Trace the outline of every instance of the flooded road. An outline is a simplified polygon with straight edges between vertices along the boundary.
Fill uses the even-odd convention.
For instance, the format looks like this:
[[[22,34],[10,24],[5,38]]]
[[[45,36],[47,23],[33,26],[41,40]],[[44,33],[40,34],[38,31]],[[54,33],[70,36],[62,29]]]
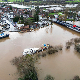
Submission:
[[[5,38],[0,40],[0,80],[17,80],[17,78],[18,76],[16,67],[12,64],[9,62],[15,57],[21,56],[23,51],[25,48],[36,47],[41,47],[43,43],[44,44],[48,44],[46,43],[53,45],[51,46],[59,45],[63,45],[63,51],[56,54],[49,56],[44,57],[46,58],[42,58],[38,61],[42,63],[36,66],[43,70],[41,70],[38,72],[39,76],[39,80],[43,80],[46,75],[47,74],[51,74],[54,78],[55,76],[55,80],[66,80],[64,79],[68,80],[72,78],[73,76],[78,75],[80,76],[80,58],[76,52],[75,53],[73,48],[72,46],[70,50],[65,50],[65,43],[69,40],[73,38],[80,37],[80,33],[78,33],[67,28],[59,25],[57,24],[53,24],[51,29],[51,26],[46,27],[42,28],[41,28],[38,30],[31,32],[22,33],[14,32],[10,32],[10,34],[9,38]]]

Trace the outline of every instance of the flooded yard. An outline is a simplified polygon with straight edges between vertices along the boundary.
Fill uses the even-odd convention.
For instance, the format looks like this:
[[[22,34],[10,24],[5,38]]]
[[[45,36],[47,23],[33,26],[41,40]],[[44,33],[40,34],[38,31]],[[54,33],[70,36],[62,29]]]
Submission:
[[[5,38],[0,40],[0,80],[17,80],[18,76],[16,66],[15,66],[9,62],[15,57],[22,56],[22,53],[25,48],[35,47],[39,47],[38,48],[42,46],[42,44],[49,44],[53,46],[57,45],[61,45],[63,46],[63,50],[59,52],[52,55],[47,56],[43,58],[39,59],[40,64],[36,64],[36,65],[39,69],[38,73],[39,79],[39,80],[43,80],[46,75],[49,74],[53,76],[54,78],[55,76],[55,80],[65,80],[65,79],[67,80],[72,79],[75,75],[79,75],[80,77],[80,68],[79,70],[80,64],[80,55],[74,51],[74,47],[72,45],[70,49],[71,50],[66,50],[65,45],[67,41],[73,38],[80,37],[80,33],[78,33],[67,28],[63,26],[61,26],[57,24],[53,24],[51,28],[51,25],[47,27],[41,28],[35,31],[31,32],[22,33],[14,32],[10,32],[10,34],[9,38]]]

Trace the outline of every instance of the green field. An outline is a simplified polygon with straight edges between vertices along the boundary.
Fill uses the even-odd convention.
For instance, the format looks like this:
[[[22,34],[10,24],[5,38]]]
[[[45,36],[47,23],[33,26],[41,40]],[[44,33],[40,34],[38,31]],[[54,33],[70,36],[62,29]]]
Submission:
[[[57,13],[49,13],[49,15],[53,15],[56,14],[61,15],[63,14],[59,14],[63,12],[59,12]]]
[[[56,13],[51,13],[48,15],[54,15]]]
[[[2,0],[4,1],[0,0],[0,2],[7,2],[5,1],[11,2],[15,2],[13,1],[17,2],[15,1],[20,2],[21,2],[21,0]],[[22,0],[23,3],[24,0]]]
[[[29,1],[31,2],[35,3],[33,2],[37,3],[37,1]]]
[[[74,2],[72,3],[79,2],[80,2],[79,0],[74,0],[76,1],[65,1],[70,3]]]
[[[16,1],[19,2],[17,1],[21,2],[22,1],[20,0],[8,0],[8,2],[12,2]],[[23,3],[24,0],[22,0]]]

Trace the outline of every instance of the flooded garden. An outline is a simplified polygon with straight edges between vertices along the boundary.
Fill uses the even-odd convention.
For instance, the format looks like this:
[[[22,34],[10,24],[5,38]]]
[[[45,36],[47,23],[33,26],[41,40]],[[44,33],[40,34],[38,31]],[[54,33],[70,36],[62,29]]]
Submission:
[[[41,28],[37,30],[30,32],[21,33],[17,32],[10,32],[10,35],[8,39],[4,39],[0,40],[0,58],[0,76],[0,80],[18,80],[16,79],[20,78],[18,71],[15,65],[10,63],[16,56],[16,59],[20,56],[21,58],[23,50],[26,48],[36,47],[40,48],[42,44],[49,44],[54,47],[52,48],[48,51],[43,51],[42,53],[38,54],[37,53],[38,58],[38,62],[35,62],[35,67],[37,70],[38,80],[44,80],[47,75],[51,75],[54,79],[55,80],[73,80],[74,76],[80,76],[80,72],[79,68],[80,64],[80,53],[76,51],[79,51],[78,47],[80,40],[80,33],[78,33],[67,28],[57,24],[53,24],[51,28],[51,25],[47,27]],[[18,63],[19,59],[18,61],[16,60]],[[50,54],[45,54],[48,53]],[[23,76],[22,73],[21,75]],[[32,65],[34,65],[33,63]],[[23,65],[22,66],[23,68]]]

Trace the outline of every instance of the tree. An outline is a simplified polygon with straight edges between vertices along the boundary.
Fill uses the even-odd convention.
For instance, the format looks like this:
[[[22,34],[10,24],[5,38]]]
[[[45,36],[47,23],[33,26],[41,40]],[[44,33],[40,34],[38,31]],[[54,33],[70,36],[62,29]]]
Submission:
[[[24,25],[31,25],[32,24],[32,20],[28,19],[24,19]]]
[[[40,10],[39,11],[39,6],[37,6],[36,9],[36,14],[39,14]]]
[[[10,6],[10,10],[12,10],[12,6]]]
[[[65,14],[64,15],[60,15],[59,18],[60,21],[66,21],[67,17]]]
[[[20,17],[19,16],[15,16],[17,17],[13,18],[13,22],[18,22]]]
[[[39,8],[39,6],[37,6],[36,9],[36,11],[34,15],[34,19],[35,23],[37,21],[39,21],[39,16],[38,15],[40,11]]]
[[[23,20],[23,15],[21,15],[20,20]]]
[[[34,16],[34,20],[35,22],[39,21],[39,17],[38,14],[35,13]]]
[[[45,80],[54,80],[54,79],[51,75],[47,75],[44,79]]]
[[[4,7],[6,5],[4,4],[3,3],[1,7]]]
[[[25,14],[30,14],[27,12],[25,12]]]
[[[47,21],[49,17],[49,13],[47,12],[45,12],[45,16],[47,17]]]
[[[73,18],[75,22],[76,17],[76,13],[73,13]]]

